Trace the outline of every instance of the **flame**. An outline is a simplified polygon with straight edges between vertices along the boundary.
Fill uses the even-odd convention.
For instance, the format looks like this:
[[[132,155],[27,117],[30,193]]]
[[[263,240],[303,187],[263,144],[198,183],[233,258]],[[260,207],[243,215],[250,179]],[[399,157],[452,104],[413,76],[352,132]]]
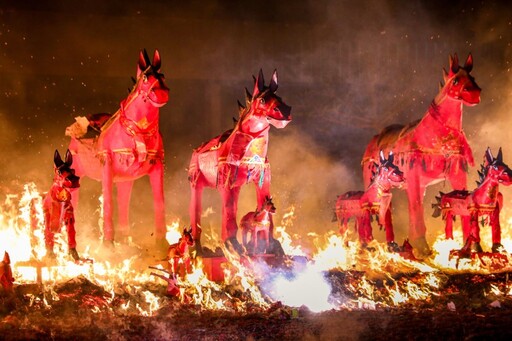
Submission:
[[[175,282],[180,291],[176,300],[210,310],[245,312],[254,307],[265,310],[278,301],[290,307],[306,307],[314,313],[334,309],[376,309],[380,307],[394,307],[416,301],[423,301],[439,295],[444,280],[443,272],[456,271],[487,273],[493,271],[475,259],[452,259],[449,252],[463,248],[462,231],[454,229],[454,240],[446,240],[443,235],[437,235],[433,244],[433,256],[423,261],[410,260],[387,250],[387,245],[374,240],[368,246],[372,250],[363,250],[353,236],[332,231],[322,235],[311,233],[304,236],[289,233],[297,217],[295,207],[291,206],[284,213],[279,225],[274,228],[275,239],[279,241],[287,257],[285,269],[275,269],[262,258],[252,258],[231,253],[220,244],[227,261],[224,270],[224,281],[220,283],[209,280],[199,257],[193,261],[189,272],[175,274]],[[47,288],[45,296],[27,295],[31,304],[51,309],[52,303],[60,300],[59,296],[52,288],[59,283],[79,278],[84,278],[103,288],[107,294],[100,300],[84,296],[84,304],[93,312],[115,309],[125,314],[153,316],[164,304],[164,296],[153,290],[148,290],[148,283],[155,283],[155,278],[137,256],[117,261],[100,260],[78,264],[68,259],[65,228],[56,235],[56,252],[58,257],[54,264],[45,264],[44,225],[42,196],[34,183],[25,184],[21,195],[8,194],[0,208],[0,249],[9,252],[17,284],[40,282]],[[181,236],[181,221],[177,219],[168,224],[166,237],[169,244],[176,243]],[[491,285],[486,294],[495,296],[512,295],[512,283],[501,287]],[[481,228],[481,236],[484,249],[490,249],[491,228]],[[504,219],[502,230],[504,237],[512,231],[512,218]],[[503,245],[507,251],[512,250],[512,240],[503,237]],[[205,239],[218,244],[219,238],[212,232]],[[91,258],[89,251],[95,248],[86,246],[81,256]],[[167,271],[166,266],[171,269],[167,261],[159,265],[159,269]],[[102,224],[101,197],[100,199],[98,224]],[[311,250],[303,248],[306,243],[313,246]],[[168,285],[158,279],[157,285]],[[117,303],[114,308],[110,305],[115,299]]]

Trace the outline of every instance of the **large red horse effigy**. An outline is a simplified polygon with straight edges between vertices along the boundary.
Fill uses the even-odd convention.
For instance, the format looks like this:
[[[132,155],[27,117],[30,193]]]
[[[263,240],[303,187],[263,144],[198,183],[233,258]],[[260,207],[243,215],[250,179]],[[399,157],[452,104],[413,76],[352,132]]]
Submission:
[[[480,244],[480,224],[485,225],[490,225],[492,233],[492,247],[491,249],[493,253],[503,251],[503,246],[501,243],[501,228],[499,216],[503,205],[503,195],[499,190],[500,185],[508,186],[512,184],[512,171],[503,161],[502,151],[500,147],[496,159],[489,148],[485,151],[484,161],[479,172],[479,176],[478,187],[472,191],[462,190],[457,190],[447,193],[442,193],[436,198],[439,202],[434,205],[435,209],[433,216],[437,217],[442,214],[443,219],[446,221],[445,232],[447,239],[453,239],[453,222],[456,216],[460,216],[463,233],[463,240],[467,245],[470,251],[475,252],[482,252],[482,248]]]
[[[425,238],[426,230],[423,203],[426,187],[433,184],[447,179],[454,189],[463,190],[466,186],[468,164],[473,166],[474,162],[472,152],[462,128],[463,105],[475,105],[479,103],[481,90],[470,73],[473,66],[473,60],[470,53],[464,65],[460,67],[457,54],[449,59],[449,71],[444,70],[444,85],[442,82],[439,92],[432,102],[423,118],[407,125],[392,125],[385,128],[371,140],[363,156],[362,163],[364,182],[367,187],[371,183],[373,163],[379,160],[379,151],[393,151],[398,163],[405,175],[409,209],[409,237],[419,252],[425,254],[429,252],[429,248]]]
[[[267,153],[270,125],[283,129],[291,120],[291,109],[276,93],[278,86],[278,80],[277,71],[274,71],[268,88],[264,83],[263,73],[261,69],[255,81],[253,92],[248,94],[246,100],[246,107],[240,105],[239,118],[234,128],[201,145],[193,151],[189,168],[189,179],[191,186],[191,198],[189,210],[193,235],[195,240],[197,253],[202,253],[200,241],[201,234],[200,221],[202,210],[202,192],[205,187],[214,187],[220,192],[222,199],[222,241],[231,243],[237,252],[242,252],[243,249],[236,237],[238,229],[237,222],[237,213],[238,197],[242,185],[254,182],[256,189],[258,210],[261,210],[265,201],[270,195],[270,165],[267,159]]]
[[[129,95],[122,101],[117,112],[113,115],[99,114],[76,118],[77,122],[66,129],[66,135],[71,136],[70,150],[74,157],[74,164],[77,175],[89,177],[102,182],[104,224],[103,228],[104,240],[114,242],[113,211],[113,183],[117,188],[119,234],[125,239],[129,234],[129,203],[134,180],[145,175],[149,176],[152,189],[155,214],[155,224],[157,245],[165,252],[168,246],[165,237],[166,232],[163,182],[164,152],[162,137],[159,130],[159,110],[169,99],[169,90],[164,81],[164,75],[160,73],[161,61],[159,52],[155,50],[152,62],[144,49],[139,55],[136,81]],[[78,190],[72,194],[74,201],[78,201]]]

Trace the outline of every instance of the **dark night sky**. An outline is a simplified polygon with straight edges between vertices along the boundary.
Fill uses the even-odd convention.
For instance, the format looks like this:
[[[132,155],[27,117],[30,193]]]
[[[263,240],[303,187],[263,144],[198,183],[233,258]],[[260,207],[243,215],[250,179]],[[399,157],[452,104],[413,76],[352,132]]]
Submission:
[[[245,2],[223,1],[98,1],[10,1],[0,0],[0,78],[1,156],[0,185],[2,192],[18,191],[22,184],[33,180],[43,191],[50,185],[53,149],[65,151],[68,141],[63,132],[75,116],[99,112],[115,112],[130,86],[140,48],[159,49],[163,60],[162,68],[171,89],[169,103],[161,109],[160,123],[166,146],[166,204],[169,220],[177,216],[186,224],[189,193],[185,170],[193,147],[231,127],[232,117],[237,115],[236,99],[243,99],[245,87],[251,87],[252,77],[262,67],[267,79],[275,67],[279,73],[279,94],[293,109],[294,120],[284,131],[272,129],[269,156],[273,171],[272,186],[279,216],[292,204],[298,208],[296,231],[325,231],[336,228],[330,220],[336,194],[362,187],[359,163],[367,142],[386,125],[397,122],[405,123],[421,117],[436,94],[443,67],[448,68],[448,55],[456,52],[463,61],[470,51],[475,59],[473,74],[483,91],[481,105],[465,109],[464,127],[478,161],[487,147],[503,147],[505,162],[512,157],[509,135],[511,99],[512,11],[507,2],[487,1],[276,1]],[[152,207],[146,179],[135,187],[134,224],[146,224],[152,220],[145,212]],[[89,205],[94,208],[99,192],[98,184],[84,179],[82,186]],[[255,205],[252,188],[242,192],[241,212],[253,209]],[[401,198],[399,192],[396,214],[398,235],[404,230]],[[210,205],[219,210],[217,193],[206,194],[205,208]],[[210,223],[218,227],[221,218],[214,215]],[[470,173],[471,187],[477,174],[474,168]],[[441,188],[429,190],[427,201]],[[506,202],[512,198],[505,190]]]

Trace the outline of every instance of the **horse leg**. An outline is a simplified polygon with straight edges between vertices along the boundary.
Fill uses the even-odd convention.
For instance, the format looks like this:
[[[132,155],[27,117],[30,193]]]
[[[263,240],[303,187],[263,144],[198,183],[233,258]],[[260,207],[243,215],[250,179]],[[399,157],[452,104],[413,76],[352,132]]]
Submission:
[[[480,244],[480,235],[479,216],[478,211],[475,210],[475,211],[471,213],[470,218],[470,235],[471,243],[470,247],[471,251],[477,252],[481,252],[483,251]]]
[[[463,243],[465,243],[469,237],[470,236],[471,228],[470,215],[461,215],[460,217],[463,235]],[[453,240],[453,235],[452,238]]]
[[[388,209],[386,210],[385,217],[384,228],[385,226],[386,239],[387,243],[393,243],[395,240],[393,225],[392,220],[392,215],[391,211],[392,209],[392,205],[390,202]]]
[[[221,237],[224,242],[230,241],[234,248],[238,253],[242,253],[243,249],[237,240],[237,234],[238,228],[236,219],[238,200],[239,195],[240,191],[240,187],[236,187],[230,188],[223,187],[219,189],[221,193],[222,199],[222,228]]]
[[[408,176],[407,190],[409,213],[409,238],[411,239],[412,243],[421,255],[427,255],[431,252],[426,239],[426,228],[424,220],[424,214],[423,201],[425,193],[425,186],[421,184],[420,175],[412,169]]]
[[[501,234],[500,219],[499,219],[501,208],[501,206],[498,202],[497,205],[495,209],[491,214],[490,216],[491,222],[490,224],[492,229],[492,252],[500,252],[503,247],[501,243]]]
[[[189,205],[189,209],[190,223],[192,229],[191,233],[196,244],[196,245],[200,245],[201,232],[202,232],[200,225],[201,225],[202,201],[202,195],[204,187],[199,183],[195,184],[195,185],[191,183],[191,196]]]
[[[122,240],[126,242],[130,234],[129,217],[130,200],[133,186],[133,181],[117,182],[116,185],[117,192],[118,226],[119,226],[118,230],[121,236]]]
[[[102,184],[103,206],[103,239],[108,242],[113,243],[114,239],[113,218],[113,200],[112,196],[113,188],[113,176],[112,163],[111,156],[107,154],[102,168]]]
[[[271,174],[270,167],[266,167],[261,171],[264,172],[262,182],[258,183],[255,183],[256,187],[257,205],[259,211],[262,209],[267,197],[270,197],[270,188]],[[269,217],[270,222],[269,233],[271,239],[273,239],[273,230],[274,228],[272,214]]]
[[[47,197],[43,203],[44,223],[44,236],[46,251],[46,255],[51,258],[55,258],[54,249],[54,237],[55,231],[60,225],[60,219],[57,220],[57,224],[55,224],[55,220],[54,213],[55,211],[53,202],[47,203]],[[60,206],[59,209],[60,212]]]
[[[445,219],[445,239],[452,239],[453,241],[453,214],[451,210],[446,214]]]
[[[149,174],[150,183],[152,188],[154,208],[154,212],[155,234],[157,246],[167,249],[169,245],[166,240],[165,206],[163,176],[164,178],[163,162],[157,161],[153,166]]]

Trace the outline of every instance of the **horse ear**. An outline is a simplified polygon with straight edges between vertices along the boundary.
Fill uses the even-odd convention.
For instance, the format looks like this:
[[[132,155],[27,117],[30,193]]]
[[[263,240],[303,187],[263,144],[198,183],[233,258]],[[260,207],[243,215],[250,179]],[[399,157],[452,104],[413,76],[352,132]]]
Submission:
[[[252,96],[252,98],[255,98],[259,93],[263,91],[264,87],[264,78],[262,69],[260,69],[258,76],[255,80],[254,88]]]
[[[459,69],[459,63],[457,54],[455,53],[453,57],[450,54],[450,72],[453,74],[457,73]]]
[[[158,50],[156,49],[155,48],[153,59],[152,65],[155,70],[159,71],[161,66],[161,58]]]
[[[10,264],[10,257],[7,251],[5,251],[4,254],[3,262],[6,264]]]
[[[147,56],[147,53],[145,49],[143,50],[141,50],[139,54],[138,67],[138,71],[137,76],[139,76],[139,73],[147,68],[148,65],[145,57],[145,53]]]
[[[58,168],[64,164],[60,155],[60,154],[56,148],[54,155],[54,166]]]
[[[446,83],[449,77],[449,73],[447,72],[445,68],[443,68],[443,79],[445,83]]]
[[[65,164],[68,164],[66,165],[71,166],[73,161],[73,158],[71,153],[69,149],[66,151],[65,160]]]
[[[272,75],[271,82],[270,80],[269,88],[272,93],[274,93],[277,91],[278,85],[278,77],[277,70],[275,69]]]
[[[394,159],[394,155],[392,151],[390,151],[388,157],[388,162],[393,163]]]
[[[386,161],[383,151],[382,150],[379,152],[380,162],[382,164],[384,164]]]
[[[502,153],[502,149],[500,146],[497,156],[497,161],[500,163],[504,162],[503,161]]]
[[[466,61],[464,65],[464,69],[469,73],[470,73],[473,67],[473,60],[472,55],[470,52],[469,54]]]
[[[488,147],[485,153],[485,161],[489,164],[491,164],[493,162],[494,158],[492,154],[491,149]]]

